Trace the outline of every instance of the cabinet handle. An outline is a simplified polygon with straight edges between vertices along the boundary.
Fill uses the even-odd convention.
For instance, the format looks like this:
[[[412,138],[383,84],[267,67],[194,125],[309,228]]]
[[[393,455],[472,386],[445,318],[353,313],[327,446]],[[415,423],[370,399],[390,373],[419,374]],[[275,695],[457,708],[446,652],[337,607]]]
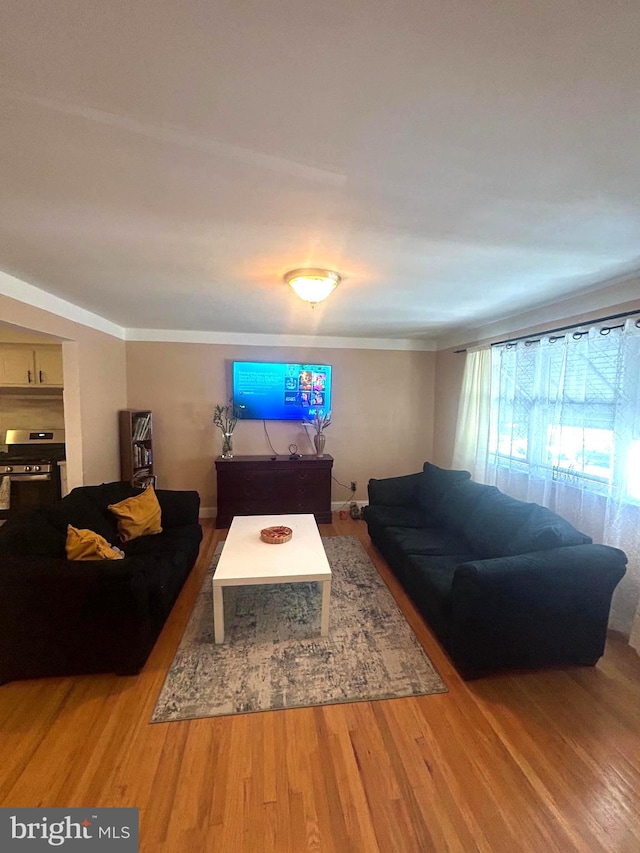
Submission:
[[[28,375],[28,383],[31,384],[32,380],[31,374],[31,370],[29,370],[27,371]]]
[[[42,370],[39,370],[39,379],[40,383],[44,383],[43,374]]]

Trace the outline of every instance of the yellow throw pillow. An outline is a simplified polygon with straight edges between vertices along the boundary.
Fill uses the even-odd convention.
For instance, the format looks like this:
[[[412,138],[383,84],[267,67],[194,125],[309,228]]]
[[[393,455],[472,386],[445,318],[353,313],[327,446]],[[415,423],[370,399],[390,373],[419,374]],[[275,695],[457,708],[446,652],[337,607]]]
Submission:
[[[125,542],[142,536],[162,533],[161,520],[161,509],[154,489],[151,484],[139,494],[115,504],[109,505],[108,509],[118,517],[118,531],[121,542]]]
[[[122,559],[124,555],[120,552],[113,549],[104,537],[88,529],[78,529],[69,524],[67,528],[66,553],[68,560],[82,561],[97,560],[103,559],[108,560]]]

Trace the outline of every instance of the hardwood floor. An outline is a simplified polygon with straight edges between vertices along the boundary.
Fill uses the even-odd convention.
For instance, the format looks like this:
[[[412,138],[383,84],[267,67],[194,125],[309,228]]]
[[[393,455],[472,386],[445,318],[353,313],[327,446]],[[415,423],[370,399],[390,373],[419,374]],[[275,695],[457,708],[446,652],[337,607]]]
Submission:
[[[206,520],[202,553],[143,672],[138,677],[94,676],[15,682],[0,687],[0,806],[135,806],[140,809],[141,851],[241,853],[257,851],[384,851],[485,851],[491,853],[578,851],[640,852],[640,658],[619,638],[612,636],[598,667],[502,675],[464,684],[368,541],[364,522],[336,520],[320,527],[323,535],[357,535],[368,550],[447,685],[448,694],[159,724],[148,721],[220,533]]]

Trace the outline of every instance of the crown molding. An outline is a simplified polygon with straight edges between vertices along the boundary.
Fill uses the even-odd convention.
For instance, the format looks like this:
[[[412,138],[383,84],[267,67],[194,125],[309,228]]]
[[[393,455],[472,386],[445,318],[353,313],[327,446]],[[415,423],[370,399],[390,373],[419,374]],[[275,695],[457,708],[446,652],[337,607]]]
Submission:
[[[440,351],[458,346],[466,346],[521,334],[539,327],[566,323],[596,312],[612,313],[639,304],[640,276],[636,271],[609,281],[606,286],[597,286],[578,294],[571,295],[551,303],[546,303],[528,311],[504,317],[488,323],[456,331],[437,339],[437,350]],[[584,323],[591,322],[586,316]]]
[[[293,335],[257,334],[230,332],[213,332],[180,330],[126,329],[125,341],[240,345],[244,346],[249,345],[273,347],[306,347],[340,349],[359,349],[413,351],[436,351],[436,346],[433,341],[413,339],[360,338]]]
[[[0,270],[0,294],[73,322],[107,334],[122,340],[125,340],[125,329],[118,325],[98,315]]]
[[[177,343],[192,343],[238,345],[250,345],[274,347],[306,347],[340,349],[394,350],[401,351],[435,351],[436,346],[433,341],[418,339],[361,338],[293,335],[254,334],[234,332],[220,332],[124,328],[96,314],[0,270],[0,294],[68,320],[110,335],[120,340]]]

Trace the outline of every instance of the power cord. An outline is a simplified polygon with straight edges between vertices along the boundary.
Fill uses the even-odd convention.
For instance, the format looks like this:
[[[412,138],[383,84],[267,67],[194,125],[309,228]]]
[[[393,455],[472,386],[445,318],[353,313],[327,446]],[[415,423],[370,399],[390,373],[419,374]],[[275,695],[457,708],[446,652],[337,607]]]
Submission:
[[[266,420],[263,419],[263,429],[270,448],[274,456],[278,456],[279,455],[274,448],[271,441],[266,424]],[[331,479],[341,487],[345,489],[353,496],[354,492],[351,487],[341,482],[332,474]],[[347,498],[339,508],[338,511],[341,511],[349,504],[353,505],[355,502]],[[307,431],[307,436],[312,445],[311,439]],[[290,450],[293,445],[290,445]]]
[[[346,489],[350,492],[352,492],[351,488],[345,484],[337,480],[337,478],[332,474],[331,476],[332,480],[338,484],[340,486]]]
[[[268,443],[273,455],[277,456],[285,454],[278,454],[274,448],[271,441],[266,424],[266,420],[263,419],[263,429]],[[311,438],[308,431],[305,428],[305,433],[309,441],[312,452],[315,454],[315,447]],[[295,445],[289,445],[289,452],[293,454],[298,452],[297,446],[295,446],[295,450],[290,449]],[[303,424],[303,426],[307,427],[307,424]]]
[[[275,450],[273,447],[267,428],[266,424],[266,420],[263,419],[263,427],[268,443],[273,455],[277,456],[279,455]]]
[[[332,480],[342,487],[348,490],[351,496],[355,493],[350,487],[343,483],[337,480],[337,478],[332,474],[331,476]],[[338,509],[338,512],[342,511],[348,504],[352,503],[348,497]]]

